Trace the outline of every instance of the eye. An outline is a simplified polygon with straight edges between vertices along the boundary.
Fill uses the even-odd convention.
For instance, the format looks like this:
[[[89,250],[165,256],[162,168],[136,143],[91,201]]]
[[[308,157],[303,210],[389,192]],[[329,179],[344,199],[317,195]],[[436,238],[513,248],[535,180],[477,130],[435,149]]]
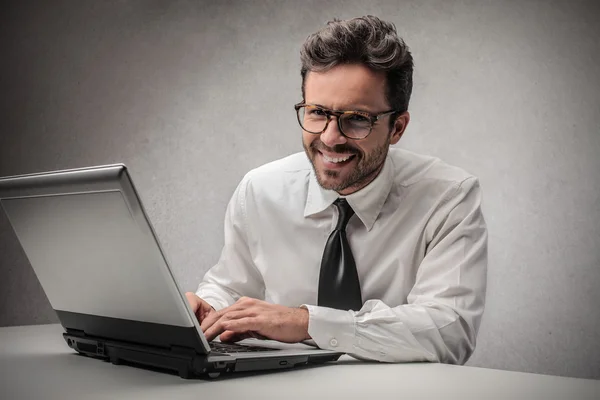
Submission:
[[[360,124],[366,124],[370,123],[370,119],[365,116],[358,114],[348,114],[346,118],[348,122]]]
[[[318,108],[308,108],[307,106],[306,111],[306,113],[311,116],[326,116],[325,112],[322,110]]]

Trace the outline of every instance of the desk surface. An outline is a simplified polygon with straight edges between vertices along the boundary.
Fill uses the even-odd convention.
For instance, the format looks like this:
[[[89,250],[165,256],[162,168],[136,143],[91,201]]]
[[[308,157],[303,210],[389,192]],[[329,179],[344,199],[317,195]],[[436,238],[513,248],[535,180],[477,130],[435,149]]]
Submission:
[[[0,328],[0,399],[69,399],[74,398],[97,399],[243,399],[247,398],[276,399],[310,399],[314,398],[353,399],[422,398],[441,399],[478,399],[487,398],[518,399],[600,399],[600,380],[586,380],[470,367],[423,363],[401,364],[366,363],[357,361],[345,356],[338,362],[322,366],[275,372],[235,374],[213,380],[206,379],[184,380],[175,375],[125,366],[115,366],[106,362],[76,355],[64,342],[61,335],[64,329],[59,325]]]

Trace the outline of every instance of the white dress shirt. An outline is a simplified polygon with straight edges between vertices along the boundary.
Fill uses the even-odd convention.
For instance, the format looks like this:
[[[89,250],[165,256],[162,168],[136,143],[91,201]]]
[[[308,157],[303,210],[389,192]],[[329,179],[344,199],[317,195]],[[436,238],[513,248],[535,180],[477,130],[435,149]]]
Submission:
[[[480,207],[481,193],[477,179],[458,168],[450,166],[435,158],[418,155],[398,148],[390,148],[384,167],[376,179],[363,189],[345,197],[355,212],[345,229],[356,263],[364,306],[358,311],[348,311],[316,306],[321,259],[326,241],[336,224],[337,210],[332,203],[340,196],[337,192],[323,189],[317,182],[313,169],[305,153],[298,153],[250,171],[239,184],[226,210],[224,248],[217,264],[207,272],[196,294],[218,310],[232,304],[243,295],[291,307],[305,305],[309,312],[309,334],[320,348],[345,352],[355,357],[390,362],[427,361],[464,363],[473,351],[485,301],[487,258],[487,231]]]

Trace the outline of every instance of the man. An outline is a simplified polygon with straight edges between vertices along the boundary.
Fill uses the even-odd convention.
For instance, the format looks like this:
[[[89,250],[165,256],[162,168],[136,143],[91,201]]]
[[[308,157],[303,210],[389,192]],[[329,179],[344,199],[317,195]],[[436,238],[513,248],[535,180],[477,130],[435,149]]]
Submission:
[[[238,186],[228,206],[225,219],[225,243],[219,262],[206,274],[196,293],[186,294],[209,341],[219,335],[222,341],[234,341],[250,337],[267,338],[285,342],[312,341],[321,348],[348,353],[354,357],[390,362],[425,361],[464,363],[471,355],[484,306],[487,256],[487,233],[480,207],[481,196],[477,178],[433,158],[389,147],[399,141],[410,120],[408,105],[412,87],[413,58],[391,23],[370,16],[344,21],[332,21],[322,30],[308,37],[301,50],[303,101],[296,106],[305,151],[249,171]]]

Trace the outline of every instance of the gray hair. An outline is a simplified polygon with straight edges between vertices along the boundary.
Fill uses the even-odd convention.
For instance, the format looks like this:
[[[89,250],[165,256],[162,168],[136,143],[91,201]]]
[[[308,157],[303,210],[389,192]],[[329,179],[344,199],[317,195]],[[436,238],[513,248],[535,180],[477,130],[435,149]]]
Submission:
[[[398,114],[407,111],[412,90],[413,59],[408,47],[405,43],[397,34],[394,24],[382,20],[371,15],[342,21],[337,19],[328,22],[326,27],[308,37],[302,47],[300,52],[302,65],[301,71],[303,99],[305,94],[305,79],[309,71],[318,72],[326,71],[340,64],[348,64],[353,63],[362,64],[376,71],[384,71],[386,78],[386,99],[390,105]]]

